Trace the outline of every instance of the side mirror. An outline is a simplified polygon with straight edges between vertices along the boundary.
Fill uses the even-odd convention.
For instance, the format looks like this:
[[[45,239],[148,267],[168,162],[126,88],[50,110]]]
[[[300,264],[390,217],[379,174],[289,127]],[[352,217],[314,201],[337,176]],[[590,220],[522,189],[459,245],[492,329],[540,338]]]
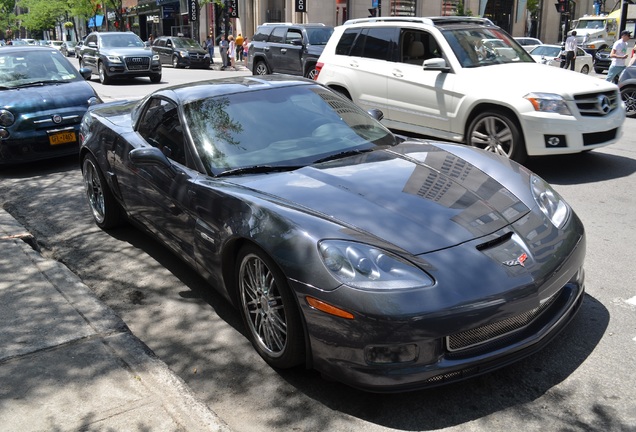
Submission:
[[[434,70],[446,72],[450,71],[450,66],[449,68],[444,58],[434,58],[423,61],[423,70]]]
[[[169,171],[174,176],[176,172],[173,166],[164,153],[159,149],[155,147],[143,147],[134,149],[129,152],[129,156],[132,163],[139,166],[152,165],[162,167]]]
[[[384,116],[382,111],[379,109],[375,108],[367,111],[369,115],[375,119],[375,120],[380,121],[382,120]]]
[[[97,44],[96,43],[91,41],[92,42],[88,42],[87,46],[93,48],[97,48]]]
[[[83,67],[79,69],[79,71],[80,75],[86,80],[90,80],[92,76],[92,72],[90,68]]]
[[[295,39],[291,41],[291,44],[295,46],[303,46],[303,40],[301,39]]]

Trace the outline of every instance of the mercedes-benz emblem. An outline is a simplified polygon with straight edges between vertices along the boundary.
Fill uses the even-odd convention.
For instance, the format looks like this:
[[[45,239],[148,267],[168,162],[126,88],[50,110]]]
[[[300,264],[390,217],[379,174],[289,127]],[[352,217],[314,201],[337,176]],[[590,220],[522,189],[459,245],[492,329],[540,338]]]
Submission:
[[[62,121],[62,117],[59,115],[54,115],[52,118],[53,122],[57,124],[61,123]]]
[[[611,109],[611,106],[609,98],[605,95],[599,95],[597,98],[597,106],[599,110],[605,114],[609,113]]]

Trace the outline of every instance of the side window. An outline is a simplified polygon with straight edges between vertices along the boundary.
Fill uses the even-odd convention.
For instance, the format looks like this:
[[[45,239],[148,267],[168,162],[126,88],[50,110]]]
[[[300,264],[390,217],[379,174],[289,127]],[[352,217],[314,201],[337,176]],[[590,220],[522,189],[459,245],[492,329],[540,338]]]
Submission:
[[[356,39],[360,33],[360,29],[349,29],[344,31],[336,47],[335,51],[336,55],[349,55]]]
[[[397,46],[397,39],[396,34],[399,29],[391,28],[371,28],[367,31],[362,50],[362,57],[381,60],[395,61],[395,49]]]
[[[262,41],[266,41],[270,33],[272,28],[267,26],[265,27],[260,27],[257,29],[257,33],[253,36],[252,40],[253,42]]]
[[[150,100],[144,113],[139,123],[138,132],[149,144],[160,149],[169,158],[181,164],[186,165],[185,144],[182,126],[179,119],[177,106],[173,103],[164,99],[155,98]]]
[[[400,62],[417,65],[422,65],[424,61],[433,58],[438,58],[442,57],[441,51],[434,37],[430,34],[423,31],[411,29],[405,29],[401,31],[400,42],[400,54],[401,52]]]
[[[284,43],[285,39],[286,32],[286,28],[284,27],[276,27],[272,32],[269,39],[269,42],[276,43]]]
[[[285,43],[290,44],[294,43],[292,42],[294,41],[298,41],[298,40],[302,41],[302,34],[300,30],[296,29],[289,29],[287,32],[285,39]]]

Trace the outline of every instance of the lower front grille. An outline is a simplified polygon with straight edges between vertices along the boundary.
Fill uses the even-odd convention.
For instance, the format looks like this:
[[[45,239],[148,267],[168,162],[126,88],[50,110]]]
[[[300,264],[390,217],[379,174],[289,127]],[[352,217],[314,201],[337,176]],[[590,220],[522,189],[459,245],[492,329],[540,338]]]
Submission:
[[[482,344],[486,344],[522,329],[529,324],[552,304],[558,296],[561,290],[559,290],[536,308],[517,316],[511,317],[503,320],[446,337],[446,347],[448,351],[454,352],[475,347]]]
[[[605,143],[612,140],[616,138],[618,129],[612,129],[612,130],[600,132],[583,134],[583,142],[584,146],[600,144]]]

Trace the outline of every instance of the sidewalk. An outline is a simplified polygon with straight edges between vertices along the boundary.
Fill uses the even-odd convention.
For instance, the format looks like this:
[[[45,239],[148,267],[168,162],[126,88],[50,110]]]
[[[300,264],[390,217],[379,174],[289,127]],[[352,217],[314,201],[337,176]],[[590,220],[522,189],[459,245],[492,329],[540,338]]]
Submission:
[[[44,257],[29,245],[34,243],[33,238],[12,216],[0,208],[0,428],[4,431],[100,431],[104,430],[127,431],[209,431],[230,432],[229,428],[193,394],[189,387],[131,333],[124,322],[110,309],[99,301],[81,281],[61,263]]]

